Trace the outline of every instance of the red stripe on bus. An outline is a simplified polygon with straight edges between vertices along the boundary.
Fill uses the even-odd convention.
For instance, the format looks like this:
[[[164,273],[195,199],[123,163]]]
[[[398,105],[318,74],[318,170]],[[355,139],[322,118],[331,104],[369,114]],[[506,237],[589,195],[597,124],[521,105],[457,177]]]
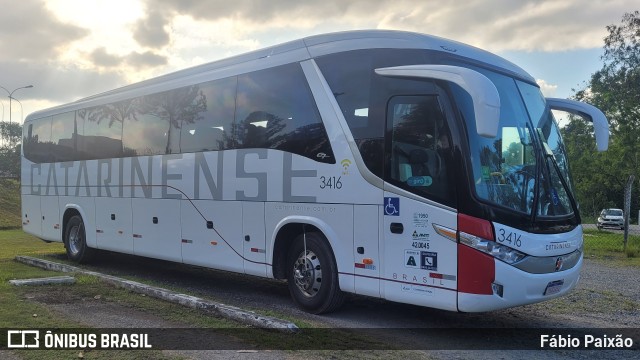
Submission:
[[[494,241],[494,237],[493,226],[489,221],[473,217],[463,214],[458,213],[458,230],[462,232],[486,239]]]
[[[495,262],[494,258],[477,250],[471,248],[463,244],[458,244],[458,290],[465,293],[487,295],[493,294],[492,285],[495,279]]]

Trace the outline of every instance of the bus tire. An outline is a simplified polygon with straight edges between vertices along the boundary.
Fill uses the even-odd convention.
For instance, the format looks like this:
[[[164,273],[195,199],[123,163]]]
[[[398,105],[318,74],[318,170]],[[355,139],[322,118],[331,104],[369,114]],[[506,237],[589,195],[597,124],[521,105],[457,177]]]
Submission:
[[[288,288],[292,297],[297,304],[306,311],[315,314],[328,313],[336,310],[343,304],[345,294],[339,289],[337,266],[332,252],[323,235],[316,232],[306,233],[306,257],[305,253],[305,235],[301,234],[295,239],[288,252],[287,269]]]
[[[68,258],[73,261],[79,263],[86,263],[92,260],[92,259],[95,254],[95,250],[87,246],[86,239],[86,233],[82,217],[78,215],[75,215],[69,219],[65,228],[64,244]]]

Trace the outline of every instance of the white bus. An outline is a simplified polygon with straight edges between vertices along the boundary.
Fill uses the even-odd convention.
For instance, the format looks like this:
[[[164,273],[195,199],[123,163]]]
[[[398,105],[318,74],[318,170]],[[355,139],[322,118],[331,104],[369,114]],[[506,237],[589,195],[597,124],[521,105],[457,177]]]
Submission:
[[[517,66],[493,54],[460,43],[421,34],[390,31],[355,31],[314,36],[166,75],[29,115],[24,124],[22,171],[22,214],[24,231],[47,241],[64,242],[69,258],[81,263],[106,250],[277,279],[286,279],[294,302],[311,313],[335,311],[347,292],[453,311],[473,312],[495,310],[563,296],[577,284],[582,261],[582,229],[560,133],[550,109],[565,109],[593,120],[598,148],[607,149],[608,125],[602,113],[587,104],[558,99],[544,99],[534,79]]]

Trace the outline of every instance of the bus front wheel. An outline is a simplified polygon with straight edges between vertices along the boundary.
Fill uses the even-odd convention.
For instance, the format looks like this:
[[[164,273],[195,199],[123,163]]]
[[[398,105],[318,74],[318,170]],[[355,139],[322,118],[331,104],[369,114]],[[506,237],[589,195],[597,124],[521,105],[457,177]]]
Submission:
[[[306,311],[316,314],[326,313],[334,311],[341,306],[344,300],[344,294],[339,288],[337,267],[331,250],[323,236],[315,231],[310,233],[300,234],[294,241],[288,253],[287,270],[288,287],[292,297],[297,304]]]
[[[90,261],[94,257],[95,250],[87,246],[86,239],[86,233],[83,221],[80,215],[72,216],[67,223],[64,239],[64,243],[68,258],[73,261],[79,263],[85,263]]]

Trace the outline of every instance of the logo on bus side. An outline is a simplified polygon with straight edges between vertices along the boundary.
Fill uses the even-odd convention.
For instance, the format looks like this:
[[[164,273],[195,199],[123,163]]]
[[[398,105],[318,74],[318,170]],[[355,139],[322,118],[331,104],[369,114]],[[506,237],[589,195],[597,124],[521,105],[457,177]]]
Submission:
[[[400,199],[397,197],[385,197],[384,200],[384,209],[385,215],[392,216],[399,216],[400,214]]]
[[[304,183],[306,179],[317,179],[317,170],[305,169],[294,169],[292,154],[286,152],[279,156],[264,149],[242,149],[236,151],[212,153],[177,154],[157,156],[76,161],[72,162],[31,164],[29,175],[30,195],[90,196],[123,198],[128,197],[161,198],[166,199],[206,199],[221,200],[226,199],[255,201],[316,202],[318,197],[308,194],[293,194],[294,183]],[[282,178],[282,185],[278,186],[280,192],[268,192],[269,188],[268,179]],[[251,162],[256,170],[246,169]],[[223,189],[229,187],[225,194]],[[223,169],[228,169],[223,175]]]
[[[349,166],[350,166],[352,162],[348,159],[343,159],[341,162],[341,164],[343,168],[342,175],[349,175]]]
[[[420,251],[414,250],[405,250],[405,267],[412,268],[416,268],[416,269],[420,268],[419,261],[420,263],[420,255],[421,255]]]
[[[431,252],[421,251],[421,265],[421,269],[426,270],[428,270],[437,271],[438,255],[436,252]]]

